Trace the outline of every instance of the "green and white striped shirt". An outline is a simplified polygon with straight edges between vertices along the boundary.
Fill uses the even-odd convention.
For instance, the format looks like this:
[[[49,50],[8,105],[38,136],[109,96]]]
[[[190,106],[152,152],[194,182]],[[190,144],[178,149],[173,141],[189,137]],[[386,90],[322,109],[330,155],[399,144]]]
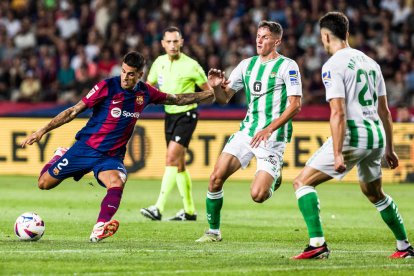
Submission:
[[[335,98],[345,98],[347,127],[344,143],[344,146],[349,146],[357,148],[368,149],[381,148],[385,147],[386,139],[383,125],[378,114],[378,97],[386,95],[384,80],[381,71],[380,66],[372,59],[360,51],[349,47],[337,51],[324,65],[322,69],[322,79],[326,89],[326,101]]]
[[[281,116],[281,115],[289,105],[288,96],[302,96],[302,89],[301,78],[298,66],[295,61],[281,55],[279,57],[262,63],[259,56],[255,56],[241,61],[238,65],[232,72],[229,78],[230,83],[229,86],[232,90],[238,91],[244,88],[247,100],[248,108],[246,116],[240,125],[240,130],[252,137],[258,132],[265,128],[274,120]],[[284,142],[289,142],[292,135],[292,124],[290,120],[273,133],[269,140]]]

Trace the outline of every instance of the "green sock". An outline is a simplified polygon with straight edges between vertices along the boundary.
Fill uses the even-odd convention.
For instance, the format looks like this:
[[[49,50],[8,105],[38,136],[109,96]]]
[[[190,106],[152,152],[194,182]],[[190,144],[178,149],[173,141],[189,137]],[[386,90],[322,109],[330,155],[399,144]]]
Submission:
[[[398,211],[398,207],[397,206],[392,199],[392,198],[387,195],[384,199],[376,203],[375,202],[375,206],[380,213],[381,217],[391,230],[394,234],[395,238],[398,240],[407,240],[407,236],[402,217],[401,216]]]
[[[220,229],[220,214],[223,203],[223,190],[222,190],[218,192],[207,192],[206,205],[206,207],[207,219],[210,226],[210,229]]]
[[[159,210],[162,213],[164,210],[165,205],[167,200],[167,198],[172,190],[176,184],[176,180],[177,172],[178,168],[173,166],[166,166],[161,185],[160,193],[156,204],[155,205]]]
[[[183,200],[184,210],[187,214],[193,215],[195,212],[195,208],[193,199],[192,194],[192,183],[191,178],[189,173],[186,169],[185,171],[177,173],[176,180],[178,189],[181,195]]]
[[[282,169],[280,169],[278,173],[275,177],[274,182],[273,182],[271,187],[272,193],[277,190],[280,186],[282,182]]]
[[[296,191],[296,195],[298,202],[299,208],[303,216],[306,223],[308,229],[308,233],[310,238],[323,237],[323,232],[320,218],[319,213],[320,213],[319,206],[319,201],[318,196],[314,187],[308,186],[303,186]]]
[[[272,196],[275,190],[276,191],[280,186],[282,181],[282,177],[280,172],[279,175],[277,175],[273,182],[271,187],[269,189],[268,194],[268,198],[267,196],[266,200],[272,197]]]

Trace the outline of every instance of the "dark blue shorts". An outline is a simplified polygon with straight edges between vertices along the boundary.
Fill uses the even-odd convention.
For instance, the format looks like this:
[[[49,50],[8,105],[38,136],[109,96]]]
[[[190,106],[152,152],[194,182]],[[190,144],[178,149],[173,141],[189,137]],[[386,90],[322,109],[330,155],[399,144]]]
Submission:
[[[97,178],[100,171],[117,170],[127,175],[127,172],[121,158],[106,155],[90,147],[81,141],[77,141],[65,154],[48,169],[49,174],[56,179],[63,180],[72,176],[77,181],[83,177],[86,174],[92,171],[94,172],[94,176],[100,185],[104,187],[106,186]]]

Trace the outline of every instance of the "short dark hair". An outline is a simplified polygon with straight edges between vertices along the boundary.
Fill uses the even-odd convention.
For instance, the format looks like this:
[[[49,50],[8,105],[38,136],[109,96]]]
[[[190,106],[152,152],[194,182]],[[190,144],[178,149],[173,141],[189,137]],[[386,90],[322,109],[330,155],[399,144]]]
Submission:
[[[282,37],[283,33],[283,29],[281,25],[279,23],[271,21],[267,21],[263,20],[259,22],[258,28],[262,28],[263,27],[268,28],[271,33],[276,35]]]
[[[345,14],[341,12],[329,12],[323,16],[319,21],[319,23],[320,29],[325,28],[332,32],[333,35],[340,39],[345,40],[346,40],[346,36],[348,31],[349,31],[349,21]]]
[[[142,70],[144,67],[146,63],[146,61],[143,55],[140,53],[136,51],[131,51],[126,54],[123,59],[123,63],[124,63],[131,67],[137,68],[138,70]]]
[[[180,29],[174,26],[170,26],[166,28],[165,28],[163,32],[163,36],[166,36],[164,35],[168,32],[172,33],[170,32],[178,32],[181,38],[182,36]]]

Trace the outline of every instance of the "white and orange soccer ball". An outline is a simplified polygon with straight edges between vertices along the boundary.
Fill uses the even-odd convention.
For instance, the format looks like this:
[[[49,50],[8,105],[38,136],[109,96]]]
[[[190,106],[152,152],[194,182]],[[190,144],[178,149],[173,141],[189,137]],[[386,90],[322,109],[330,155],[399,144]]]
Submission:
[[[45,230],[45,224],[41,217],[35,213],[31,212],[26,212],[19,216],[16,221],[14,227],[15,233],[19,240],[24,241],[36,241],[40,239],[43,235]]]

